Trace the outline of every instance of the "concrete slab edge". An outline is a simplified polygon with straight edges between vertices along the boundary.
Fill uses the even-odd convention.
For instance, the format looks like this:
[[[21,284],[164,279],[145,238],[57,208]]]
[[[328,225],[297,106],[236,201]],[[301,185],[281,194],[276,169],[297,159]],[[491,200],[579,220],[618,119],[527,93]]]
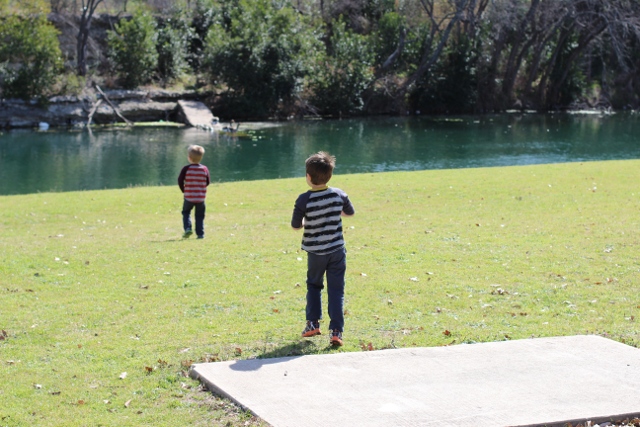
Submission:
[[[554,421],[545,423],[521,425],[505,426],[506,427],[561,427],[585,425],[590,421],[592,425],[610,422],[616,424],[622,423],[625,420],[631,420],[635,418],[640,418],[640,412],[629,413],[614,415],[608,415],[585,418],[581,418],[559,421]],[[243,410],[249,412],[255,416],[260,416],[244,405],[198,373],[197,369],[197,365],[193,365],[189,371],[189,376],[193,379],[198,381],[205,385],[208,391],[225,398],[228,399]]]
[[[533,424],[510,426],[508,427],[566,427],[570,425],[572,426],[585,425],[590,421],[592,426],[593,425],[609,422],[616,424],[622,423],[625,420],[631,420],[635,418],[640,418],[640,412],[634,412],[625,414],[594,417],[582,418],[538,424]]]
[[[244,405],[225,392],[210,381],[200,375],[197,371],[197,365],[192,365],[189,371],[189,375],[191,378],[200,382],[206,386],[207,390],[217,395],[228,399],[243,410],[249,412],[255,416],[260,416],[255,413],[249,408]]]

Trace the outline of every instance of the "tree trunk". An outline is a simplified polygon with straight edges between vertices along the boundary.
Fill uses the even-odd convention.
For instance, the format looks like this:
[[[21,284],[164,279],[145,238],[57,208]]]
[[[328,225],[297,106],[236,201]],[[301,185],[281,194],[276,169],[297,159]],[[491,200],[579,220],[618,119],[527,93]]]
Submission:
[[[82,13],[77,38],[77,74],[81,76],[85,76],[87,72],[86,59],[86,53],[87,45],[90,33],[91,20],[97,7],[104,0],[86,0],[82,0]]]
[[[524,56],[529,50],[535,39],[531,34],[527,34],[527,27],[534,28],[535,17],[540,1],[541,0],[532,0],[530,8],[526,15],[521,22],[516,32],[509,56],[506,63],[502,89],[503,100],[509,105],[513,100],[513,88],[521,66]],[[527,35],[529,40],[521,47],[524,40]]]
[[[455,0],[456,11],[453,17],[451,17],[447,26],[443,32],[436,48],[434,51],[431,50],[434,37],[438,30],[437,26],[432,28],[431,34],[425,48],[422,58],[417,70],[401,85],[401,92],[406,93],[409,87],[422,77],[427,70],[436,62],[449,38],[449,36],[452,30],[460,21],[464,11],[470,0]],[[431,25],[436,25],[435,23]]]
[[[607,23],[603,22],[601,25],[594,28],[587,33],[582,35],[579,40],[576,47],[571,51],[566,61],[566,63],[562,64],[562,73],[558,79],[549,82],[550,87],[547,91],[546,95],[545,104],[547,107],[552,106],[557,102],[562,87],[565,83],[568,77],[573,63],[578,59],[589,44],[600,34],[607,28]]]

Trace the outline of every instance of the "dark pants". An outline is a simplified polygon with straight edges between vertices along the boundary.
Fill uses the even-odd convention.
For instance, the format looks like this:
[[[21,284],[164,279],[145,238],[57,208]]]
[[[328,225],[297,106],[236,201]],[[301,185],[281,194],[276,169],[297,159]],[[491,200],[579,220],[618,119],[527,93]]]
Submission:
[[[324,287],[323,278],[326,272],[328,299],[328,312],[330,319],[329,329],[332,330],[336,329],[342,332],[344,327],[344,296],[346,264],[346,249],[344,248],[326,255],[319,255],[308,253],[307,292],[306,320],[311,321],[316,321],[322,319],[322,291]]]
[[[196,224],[195,232],[198,237],[204,237],[204,222],[206,206],[204,201],[200,203],[194,203],[189,201],[185,199],[184,201],[182,213],[183,217],[183,226],[185,231],[192,230],[192,224],[190,218],[191,211],[195,206],[195,226]]]

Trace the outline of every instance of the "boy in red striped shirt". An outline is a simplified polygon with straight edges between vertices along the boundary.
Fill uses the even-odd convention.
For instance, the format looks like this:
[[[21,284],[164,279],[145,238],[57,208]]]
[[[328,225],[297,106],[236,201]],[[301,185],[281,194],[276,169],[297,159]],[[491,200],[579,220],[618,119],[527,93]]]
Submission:
[[[188,158],[189,164],[182,169],[178,178],[178,184],[181,190],[184,194],[184,202],[182,211],[184,232],[183,238],[188,238],[193,234],[192,225],[190,218],[191,211],[195,208],[195,229],[198,240],[204,238],[204,222],[206,206],[205,202],[207,187],[210,183],[210,175],[207,167],[200,163],[205,151],[203,147],[196,145],[192,145],[188,147]]]

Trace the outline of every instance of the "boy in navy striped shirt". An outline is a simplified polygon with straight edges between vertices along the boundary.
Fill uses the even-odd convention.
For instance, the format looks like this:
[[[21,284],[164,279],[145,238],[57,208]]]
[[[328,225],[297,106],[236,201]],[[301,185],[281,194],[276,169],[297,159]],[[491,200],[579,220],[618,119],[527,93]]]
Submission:
[[[321,334],[319,322],[322,317],[322,305],[321,294],[324,287],[323,279],[326,273],[328,297],[328,312],[330,319],[330,344],[337,346],[342,346],[342,334],[344,326],[344,297],[346,262],[346,249],[343,237],[341,216],[351,216],[355,214],[355,210],[346,193],[339,189],[328,187],[335,165],[335,157],[325,152],[319,152],[310,156],[306,161],[306,180],[311,190],[300,195],[296,201],[291,222],[292,228],[296,230],[304,229],[302,249],[306,251],[308,260],[307,283],[306,326],[302,333],[303,338]]]
[[[210,175],[207,167],[200,163],[203,157],[205,151],[203,147],[196,145],[192,145],[188,147],[188,158],[189,164],[184,167],[181,171],[178,178],[178,184],[184,195],[183,211],[182,209],[184,231],[183,238],[188,238],[193,234],[192,225],[190,218],[191,212],[195,207],[195,216],[196,234],[198,239],[204,238],[204,221],[206,208],[205,202],[207,187],[210,183]]]

